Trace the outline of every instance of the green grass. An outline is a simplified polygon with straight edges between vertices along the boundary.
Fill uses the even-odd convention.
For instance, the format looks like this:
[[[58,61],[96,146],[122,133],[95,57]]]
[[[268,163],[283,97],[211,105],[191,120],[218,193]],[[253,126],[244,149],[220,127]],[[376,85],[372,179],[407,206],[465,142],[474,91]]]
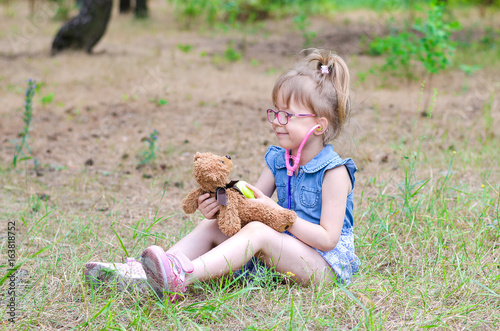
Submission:
[[[409,328],[493,328],[500,320],[500,282],[499,211],[500,203],[498,178],[485,175],[483,183],[463,181],[459,173],[468,166],[467,151],[447,151],[438,156],[425,153],[427,138],[415,137],[414,142],[399,151],[401,157],[397,170],[388,181],[374,176],[366,183],[359,184],[356,213],[357,251],[363,263],[353,285],[346,289],[342,286],[303,288],[293,284],[280,282],[271,271],[265,277],[264,282],[249,284],[231,276],[191,286],[185,300],[176,305],[163,305],[152,296],[118,292],[112,287],[90,288],[82,281],[81,268],[86,261],[97,258],[118,261],[126,255],[137,256],[143,248],[152,243],[168,246],[192,228],[192,222],[169,238],[157,230],[157,225],[179,215],[158,216],[158,209],[151,219],[141,219],[132,227],[124,226],[115,215],[90,215],[86,217],[74,217],[57,207],[42,206],[34,210],[29,203],[24,211],[7,210],[1,220],[16,219],[19,260],[30,274],[29,282],[19,284],[17,300],[20,318],[15,324],[18,329],[70,327],[94,329],[207,329],[215,328],[286,329],[357,327],[364,329]],[[490,140],[484,147],[484,153],[492,152],[499,147],[497,142]],[[427,118],[415,123],[415,131],[423,130],[421,125],[432,131]],[[483,163],[482,157],[476,156],[472,161]],[[9,183],[5,172],[1,181]],[[120,247],[128,247],[127,255]],[[438,170],[429,173],[429,166]]]
[[[22,130],[19,134],[21,138],[19,143],[15,142],[15,148],[16,152],[13,158],[12,165],[13,168],[16,168],[18,162],[28,160],[32,158],[31,151],[28,144],[29,134],[31,124],[33,115],[33,98],[35,94],[36,86],[36,81],[32,81],[31,78],[28,82],[25,97],[23,117],[23,120],[25,124]]]

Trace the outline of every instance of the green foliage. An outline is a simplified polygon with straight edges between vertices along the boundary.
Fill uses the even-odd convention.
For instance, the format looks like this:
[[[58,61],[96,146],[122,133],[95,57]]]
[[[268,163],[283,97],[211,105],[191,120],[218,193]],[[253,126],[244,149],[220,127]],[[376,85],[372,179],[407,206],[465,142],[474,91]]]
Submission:
[[[312,31],[308,30],[308,29],[311,24],[307,14],[303,13],[301,13],[293,19],[294,24],[296,28],[300,31],[301,31],[303,38],[304,38],[303,47],[306,48],[313,46],[315,38],[316,38],[317,34],[315,31]]]
[[[460,24],[456,21],[449,23],[443,22],[443,13],[446,7],[437,3],[431,3],[428,13],[428,18],[424,21],[419,19],[415,25],[414,28],[424,36],[420,40],[421,51],[418,54],[420,62],[429,73],[435,74],[451,65],[455,49],[454,43],[450,39],[451,32],[460,29]]]
[[[474,72],[482,68],[482,66],[478,65],[470,65],[460,64],[459,67],[466,75],[464,82],[462,86],[462,90],[467,91],[468,89],[468,78],[473,75]]]
[[[163,98],[152,98],[149,100],[158,106],[163,106],[168,104],[168,100],[167,100]]]
[[[178,43],[177,48],[180,50],[185,53],[191,52],[189,51],[192,49],[192,45],[188,44],[179,44]]]
[[[236,62],[240,61],[243,57],[243,54],[235,48],[234,43],[235,42],[230,42],[222,54],[214,54],[214,55],[211,60],[213,64],[217,65],[218,66],[224,65],[228,63]]]
[[[43,106],[45,106],[53,102],[54,97],[54,93],[49,93],[49,94],[42,97],[41,102]]]
[[[415,211],[419,207],[414,205],[416,200],[414,198],[425,185],[429,182],[430,178],[426,180],[416,180],[415,169],[418,159],[419,152],[415,152],[410,156],[404,156],[405,163],[405,172],[404,177],[402,182],[397,186],[400,192],[400,196],[402,201],[402,210],[406,218],[411,218],[411,216]]]
[[[480,44],[486,47],[493,48],[497,48],[498,42],[500,38],[500,32],[491,27],[486,27],[484,36],[480,39]]]
[[[71,6],[75,4],[70,0],[54,0],[52,1],[58,4],[57,9],[54,15],[54,19],[60,21],[68,20],[71,9]]]
[[[43,207],[45,209],[44,213],[49,213],[47,204],[45,203],[50,197],[45,194],[39,194],[37,193],[30,197],[29,196],[28,203],[29,211],[32,213],[36,213],[40,211],[41,211]]]
[[[236,62],[241,60],[242,59],[242,55],[241,52],[237,51],[234,46],[234,43],[230,43],[229,45],[224,52],[224,57],[227,61],[232,62]]]
[[[20,143],[15,145],[15,153],[12,164],[13,168],[16,168],[18,162],[24,160],[31,159],[31,151],[28,145],[27,141],[29,136],[29,132],[32,119],[33,110],[32,106],[33,98],[35,94],[36,86],[36,81],[32,81],[31,78],[28,82],[28,86],[26,90],[25,99],[24,111],[23,118],[25,125],[23,129],[19,134],[21,138]],[[26,148],[27,153],[23,152]]]
[[[404,32],[394,33],[387,37],[381,38],[376,38],[370,45],[370,50],[372,55],[384,55],[386,56],[384,65],[380,68],[384,71],[387,71],[395,75],[403,75],[407,77],[412,77],[413,62],[419,51],[419,42],[417,36],[410,32],[406,31]]]
[[[457,30],[461,27],[458,22],[446,23],[443,19],[444,6],[433,1],[429,6],[426,19],[418,19],[412,29],[406,28],[399,32],[395,30],[389,36],[381,38],[375,38],[370,45],[370,52],[374,55],[386,55],[386,61],[381,69],[396,75],[403,75],[409,78],[413,77],[414,64],[420,62],[429,74],[435,74],[447,68],[451,65],[455,50],[455,43],[451,41],[450,36],[452,31]]]
[[[142,139],[146,144],[147,145],[147,149],[141,153],[142,158],[141,159],[139,165],[142,165],[151,164],[155,161],[157,157],[156,152],[158,148],[156,144],[157,139],[159,134],[157,130],[155,129],[149,136]]]
[[[482,68],[482,66],[478,65],[470,65],[460,64],[459,67],[467,76],[471,76],[474,72]]]
[[[332,2],[327,0],[266,0],[214,0],[210,1],[200,0],[168,0],[175,5],[176,16],[189,27],[196,21],[201,21],[211,26],[213,26],[219,23],[234,25],[240,23],[250,23],[255,22],[269,18],[281,18],[286,16],[295,15],[305,12],[309,14],[324,13],[332,9]]]
[[[181,0],[169,0],[169,2],[174,3],[175,7],[176,17],[184,23],[189,28],[197,20],[201,20],[211,25],[218,21],[231,19],[231,13],[235,12],[230,10],[231,6],[227,5],[224,5],[225,1],[216,0],[214,1],[192,0],[185,1]]]

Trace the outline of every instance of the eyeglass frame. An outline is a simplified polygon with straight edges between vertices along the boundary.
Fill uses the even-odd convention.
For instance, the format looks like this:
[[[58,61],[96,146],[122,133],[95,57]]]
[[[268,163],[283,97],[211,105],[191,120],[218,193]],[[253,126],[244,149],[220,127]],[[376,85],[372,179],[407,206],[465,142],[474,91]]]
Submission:
[[[301,118],[306,117],[314,117],[317,115],[313,114],[295,114],[287,112],[288,111],[280,110],[276,111],[276,110],[270,108],[266,111],[268,122],[273,123],[276,118],[278,119],[278,123],[281,125],[287,125],[290,117],[294,117],[293,116]],[[283,113],[287,116],[285,116],[286,120],[286,123],[283,123],[279,120],[284,117],[280,116],[280,115],[281,114],[279,113]],[[274,115],[274,118],[271,122],[269,115],[271,111]]]

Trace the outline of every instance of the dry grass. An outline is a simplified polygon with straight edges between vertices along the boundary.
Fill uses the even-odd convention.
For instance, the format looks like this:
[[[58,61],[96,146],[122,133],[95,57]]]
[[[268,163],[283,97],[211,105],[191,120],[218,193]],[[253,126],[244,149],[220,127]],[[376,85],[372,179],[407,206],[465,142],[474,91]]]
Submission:
[[[326,47],[339,50],[352,69],[356,108],[351,127],[355,145],[350,149],[347,138],[335,146],[344,155],[353,157],[357,165],[355,225],[357,251],[363,263],[352,287],[304,288],[274,280],[271,273],[262,283],[248,284],[230,277],[190,287],[185,301],[165,307],[151,296],[117,292],[114,288],[89,289],[83,281],[80,268],[87,260],[120,261],[125,256],[115,231],[133,257],[153,242],[166,248],[195,226],[201,215],[185,216],[179,202],[194,185],[191,175],[192,155],[199,150],[232,155],[235,164],[234,177],[254,182],[262,169],[264,152],[275,140],[262,114],[270,102],[270,91],[277,76],[293,64],[293,55],[302,47],[299,33],[291,31],[289,22],[268,22],[263,31],[248,35],[244,60],[233,63],[221,59],[229,40],[240,40],[238,33],[215,33],[178,30],[164,1],[152,1],[152,18],[145,23],[114,14],[108,32],[91,57],[81,53],[66,53],[53,58],[48,55],[50,42],[60,24],[46,19],[27,35],[27,6],[24,2],[12,4],[8,15],[0,10],[0,93],[2,104],[0,111],[0,145],[1,261],[7,260],[8,222],[15,222],[17,262],[23,262],[16,279],[16,322],[10,324],[5,310],[0,311],[6,329],[246,329],[250,330],[287,329],[410,329],[429,327],[460,329],[495,329],[500,322],[499,128],[499,63],[488,62],[464,84],[465,75],[455,67],[432,81],[438,93],[430,118],[420,116],[426,99],[432,99],[432,92],[422,92],[419,82],[387,80],[383,89],[379,77],[368,76],[365,82],[356,78],[380,60],[361,54],[358,36],[377,23],[361,12],[343,14],[331,22],[317,19],[319,37]],[[25,83],[28,77],[44,83],[36,97],[29,144],[41,166],[37,176],[32,161],[22,162],[15,170],[9,168],[14,150],[12,142],[23,127],[22,110]],[[155,130],[159,130],[158,156],[153,164],[137,169],[146,144],[141,140]],[[498,58],[498,50],[484,51],[483,56],[459,54],[470,65],[487,58]],[[41,98],[54,92],[54,101],[42,106]],[[27,40],[12,47],[12,33]],[[177,48],[177,44],[192,45],[192,50],[186,53]],[[8,281],[2,285],[2,299],[5,304]],[[159,97],[169,101],[167,105],[158,105]],[[2,265],[2,276],[9,265]]]

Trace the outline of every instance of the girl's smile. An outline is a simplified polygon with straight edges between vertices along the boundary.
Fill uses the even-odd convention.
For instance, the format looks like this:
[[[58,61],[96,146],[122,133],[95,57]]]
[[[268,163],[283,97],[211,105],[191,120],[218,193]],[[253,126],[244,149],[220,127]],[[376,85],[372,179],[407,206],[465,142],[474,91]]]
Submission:
[[[277,137],[288,135],[288,133],[286,131],[282,130],[278,130],[276,129],[278,128],[274,129],[274,131]]]
[[[275,134],[278,139],[280,145],[284,148],[294,150],[298,148],[308,130],[317,123],[314,117],[300,117],[296,114],[305,115],[312,115],[311,111],[307,109],[298,109],[293,103],[288,107],[287,112],[294,115],[289,117],[286,124],[281,124],[277,116],[276,116],[272,122],[272,127]],[[278,107],[276,109],[284,109]]]
[[[285,142],[285,139],[288,139],[289,134],[286,130],[284,126],[278,125],[274,125],[273,123],[273,129],[275,134],[278,139],[279,142],[282,147]]]

